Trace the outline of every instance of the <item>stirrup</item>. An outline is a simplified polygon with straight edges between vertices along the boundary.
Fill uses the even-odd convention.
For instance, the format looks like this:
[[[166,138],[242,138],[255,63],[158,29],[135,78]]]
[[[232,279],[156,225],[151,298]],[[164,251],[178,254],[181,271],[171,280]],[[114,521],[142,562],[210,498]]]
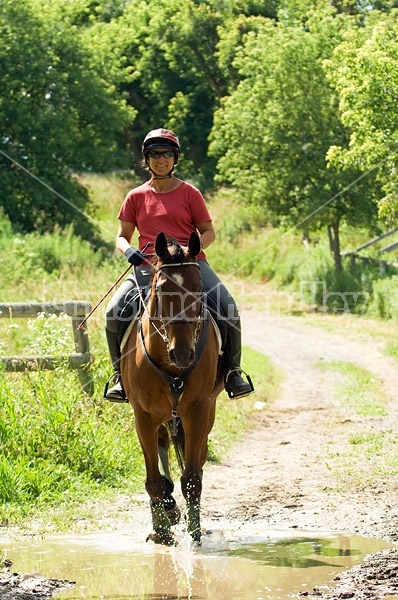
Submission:
[[[129,402],[125,392],[122,384],[120,372],[115,371],[110,377],[106,383],[104,391],[104,399],[116,403],[127,403]],[[109,389],[110,384],[113,386]],[[118,389],[112,389],[116,387]]]
[[[239,398],[247,396],[255,392],[254,387],[251,378],[241,367],[235,367],[237,368],[230,369],[227,373],[224,381],[225,385],[225,389],[230,399],[231,398]],[[240,375],[243,373],[246,377],[247,381],[246,382],[242,379],[243,382],[247,384],[247,389],[242,391],[241,393],[234,393],[229,384],[228,383],[229,378],[233,373],[237,373]]]

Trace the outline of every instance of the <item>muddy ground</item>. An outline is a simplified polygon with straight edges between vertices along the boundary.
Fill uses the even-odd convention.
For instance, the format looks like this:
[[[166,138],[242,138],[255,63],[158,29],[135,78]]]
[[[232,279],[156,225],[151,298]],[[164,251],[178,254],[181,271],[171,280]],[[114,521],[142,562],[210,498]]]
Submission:
[[[315,326],[310,318],[266,315],[262,312],[242,311],[244,344],[266,354],[283,370],[285,376],[280,397],[273,404],[265,403],[267,399],[253,396],[253,401],[265,402],[253,421],[253,427],[222,463],[209,465],[205,469],[202,502],[204,519],[228,519],[236,523],[255,522],[268,527],[281,526],[285,528],[331,531],[383,539],[391,542],[393,547],[369,557],[360,565],[342,574],[329,586],[316,587],[312,594],[304,593],[309,598],[339,599],[343,598],[368,599],[398,595],[398,532],[397,479],[377,470],[377,457],[364,457],[355,463],[355,473],[363,473],[363,477],[354,477],[347,466],[336,471],[336,456],[345,457],[351,448],[349,438],[359,433],[388,431],[390,436],[397,436],[397,406],[398,372],[397,363],[383,354],[384,344],[361,332],[360,327],[354,332],[344,317],[332,321],[331,332]],[[353,362],[366,369],[382,381],[386,399],[387,415],[374,417],[361,417],[336,399],[336,388],[342,377],[329,369],[319,369],[319,364],[334,360]],[[0,599],[35,600],[51,597],[68,582],[45,580],[36,575],[12,575],[12,567],[5,566],[0,577]],[[142,510],[148,511],[146,500]],[[129,518],[137,518],[137,512]]]

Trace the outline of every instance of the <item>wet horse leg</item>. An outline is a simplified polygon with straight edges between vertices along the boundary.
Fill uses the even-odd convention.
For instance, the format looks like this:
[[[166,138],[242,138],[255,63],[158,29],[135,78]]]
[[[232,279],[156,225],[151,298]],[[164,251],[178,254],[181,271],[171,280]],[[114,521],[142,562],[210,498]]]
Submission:
[[[171,522],[166,512],[165,507],[163,502],[165,494],[165,480],[159,471],[158,460],[158,424],[153,422],[152,416],[142,410],[138,405],[134,407],[135,415],[136,429],[144,456],[146,468],[146,480],[145,487],[150,499],[150,504],[153,528],[154,532],[149,535],[147,539],[159,544],[172,545],[175,543],[173,534],[171,532]]]
[[[172,525],[176,524],[180,521],[181,513],[172,494],[174,490],[174,486],[169,469],[169,457],[168,453],[170,444],[169,435],[164,423],[159,427],[158,434],[158,446],[159,468],[160,472],[164,479],[165,489],[165,494],[163,499],[163,503],[168,517]]]
[[[200,507],[200,503],[202,487],[202,469],[205,463],[207,456],[207,438],[214,421],[214,411],[209,414],[207,411],[199,410],[200,411],[191,412],[188,419],[183,422],[186,437],[185,456],[186,467],[181,477],[181,486],[182,492],[186,501],[186,507],[187,529],[193,540],[196,544],[201,544]]]

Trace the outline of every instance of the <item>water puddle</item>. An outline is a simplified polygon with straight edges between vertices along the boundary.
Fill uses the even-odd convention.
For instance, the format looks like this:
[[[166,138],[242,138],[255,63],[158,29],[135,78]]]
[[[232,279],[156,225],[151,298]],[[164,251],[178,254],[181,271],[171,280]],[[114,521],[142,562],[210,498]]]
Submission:
[[[233,531],[223,527],[219,523],[203,537],[202,548],[193,549],[189,538],[182,533],[177,548],[165,548],[144,542],[145,536],[142,532],[103,533],[71,536],[50,536],[45,538],[11,542],[0,544],[0,552],[13,561],[13,569],[20,574],[38,572],[41,576],[76,581],[76,586],[58,593],[56,599],[129,600],[181,599],[244,600],[286,599],[296,594],[330,582],[338,572],[361,562],[364,556],[391,546],[380,540],[318,532],[258,528],[254,525],[243,525]]]

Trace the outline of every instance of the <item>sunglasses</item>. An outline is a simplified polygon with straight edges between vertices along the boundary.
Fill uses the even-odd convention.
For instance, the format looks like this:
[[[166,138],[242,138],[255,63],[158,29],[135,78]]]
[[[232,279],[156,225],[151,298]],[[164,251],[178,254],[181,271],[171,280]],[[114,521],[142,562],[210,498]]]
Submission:
[[[161,157],[167,158],[168,159],[174,157],[174,152],[170,150],[166,151],[159,151],[153,150],[148,153],[149,158],[157,159]]]

